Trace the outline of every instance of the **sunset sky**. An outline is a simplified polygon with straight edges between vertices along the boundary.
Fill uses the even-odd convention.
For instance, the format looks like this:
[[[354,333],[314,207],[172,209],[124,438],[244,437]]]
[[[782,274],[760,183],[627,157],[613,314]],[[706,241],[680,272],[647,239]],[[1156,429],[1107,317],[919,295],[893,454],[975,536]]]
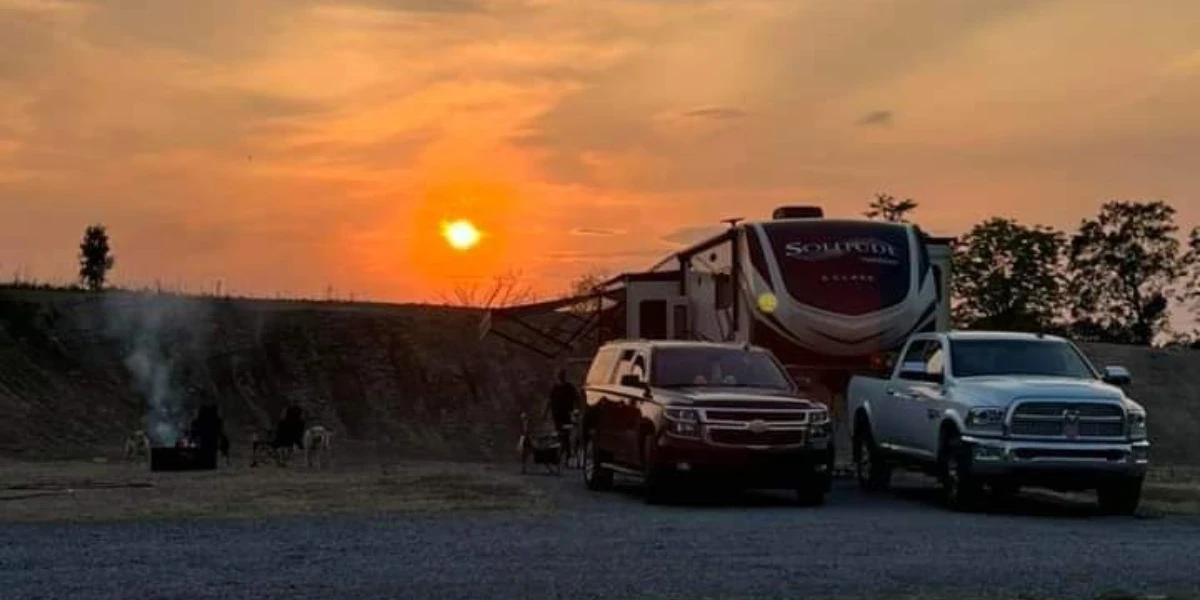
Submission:
[[[1200,222],[1200,2],[1193,0],[879,0],[0,0],[0,278],[73,279],[78,238],[91,221],[108,224],[117,258],[116,282],[226,289],[241,293],[323,295],[329,285],[340,295],[389,300],[431,300],[463,282],[517,268],[545,295],[556,294],[580,271],[640,269],[729,216],[762,217],[783,203],[818,203],[833,215],[857,215],[876,191],[917,199],[916,220],[933,232],[952,235],[993,214],[1070,229],[1107,199],[1168,199],[1187,229]],[[483,239],[470,251],[451,250],[440,236],[441,223],[461,219],[476,223]]]

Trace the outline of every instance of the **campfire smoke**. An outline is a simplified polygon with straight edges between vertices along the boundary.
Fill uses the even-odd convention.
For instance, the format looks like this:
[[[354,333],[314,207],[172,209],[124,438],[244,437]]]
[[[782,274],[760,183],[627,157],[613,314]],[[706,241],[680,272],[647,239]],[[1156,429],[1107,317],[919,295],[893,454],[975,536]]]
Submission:
[[[187,417],[186,387],[188,377],[204,373],[204,348],[208,326],[207,307],[199,300],[164,295],[142,294],[124,294],[105,299],[106,332],[123,347],[123,362],[131,377],[134,390],[145,403],[144,427],[153,446],[174,446],[184,434],[181,428]]]

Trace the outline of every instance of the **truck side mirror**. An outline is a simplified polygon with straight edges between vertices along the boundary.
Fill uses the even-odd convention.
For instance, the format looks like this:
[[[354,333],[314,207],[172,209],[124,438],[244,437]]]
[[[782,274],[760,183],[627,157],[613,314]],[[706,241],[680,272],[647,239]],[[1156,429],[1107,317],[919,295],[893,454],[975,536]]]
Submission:
[[[1119,366],[1106,366],[1103,370],[1103,381],[1112,385],[1123,386],[1128,385],[1132,383],[1132,377],[1130,373],[1126,368]]]
[[[925,363],[917,361],[911,361],[902,363],[898,373],[902,378],[913,379],[924,379],[927,371]]]

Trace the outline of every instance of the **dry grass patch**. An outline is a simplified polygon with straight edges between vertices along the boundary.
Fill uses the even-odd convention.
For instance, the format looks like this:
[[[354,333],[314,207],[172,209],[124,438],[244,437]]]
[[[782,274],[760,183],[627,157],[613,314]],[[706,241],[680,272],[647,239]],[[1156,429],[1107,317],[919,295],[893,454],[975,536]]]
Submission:
[[[247,518],[299,515],[378,514],[503,510],[543,510],[550,506],[545,496],[522,479],[481,466],[449,463],[422,463],[355,467],[320,471],[303,468],[256,468],[236,467],[206,472],[150,473],[144,466],[79,462],[33,463],[0,463],[0,521],[94,521],[146,519]]]
[[[1142,507],[1155,513],[1175,515],[1200,515],[1200,469],[1189,467],[1165,467],[1152,470],[1143,486]]]

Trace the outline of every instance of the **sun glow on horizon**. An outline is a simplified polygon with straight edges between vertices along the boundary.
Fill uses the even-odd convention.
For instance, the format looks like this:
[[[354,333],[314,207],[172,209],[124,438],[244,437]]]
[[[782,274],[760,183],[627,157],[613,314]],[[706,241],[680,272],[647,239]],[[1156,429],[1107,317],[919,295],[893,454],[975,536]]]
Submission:
[[[478,229],[471,221],[463,219],[442,223],[442,235],[450,246],[456,250],[465,251],[475,247],[479,242],[481,238],[481,233]]]

